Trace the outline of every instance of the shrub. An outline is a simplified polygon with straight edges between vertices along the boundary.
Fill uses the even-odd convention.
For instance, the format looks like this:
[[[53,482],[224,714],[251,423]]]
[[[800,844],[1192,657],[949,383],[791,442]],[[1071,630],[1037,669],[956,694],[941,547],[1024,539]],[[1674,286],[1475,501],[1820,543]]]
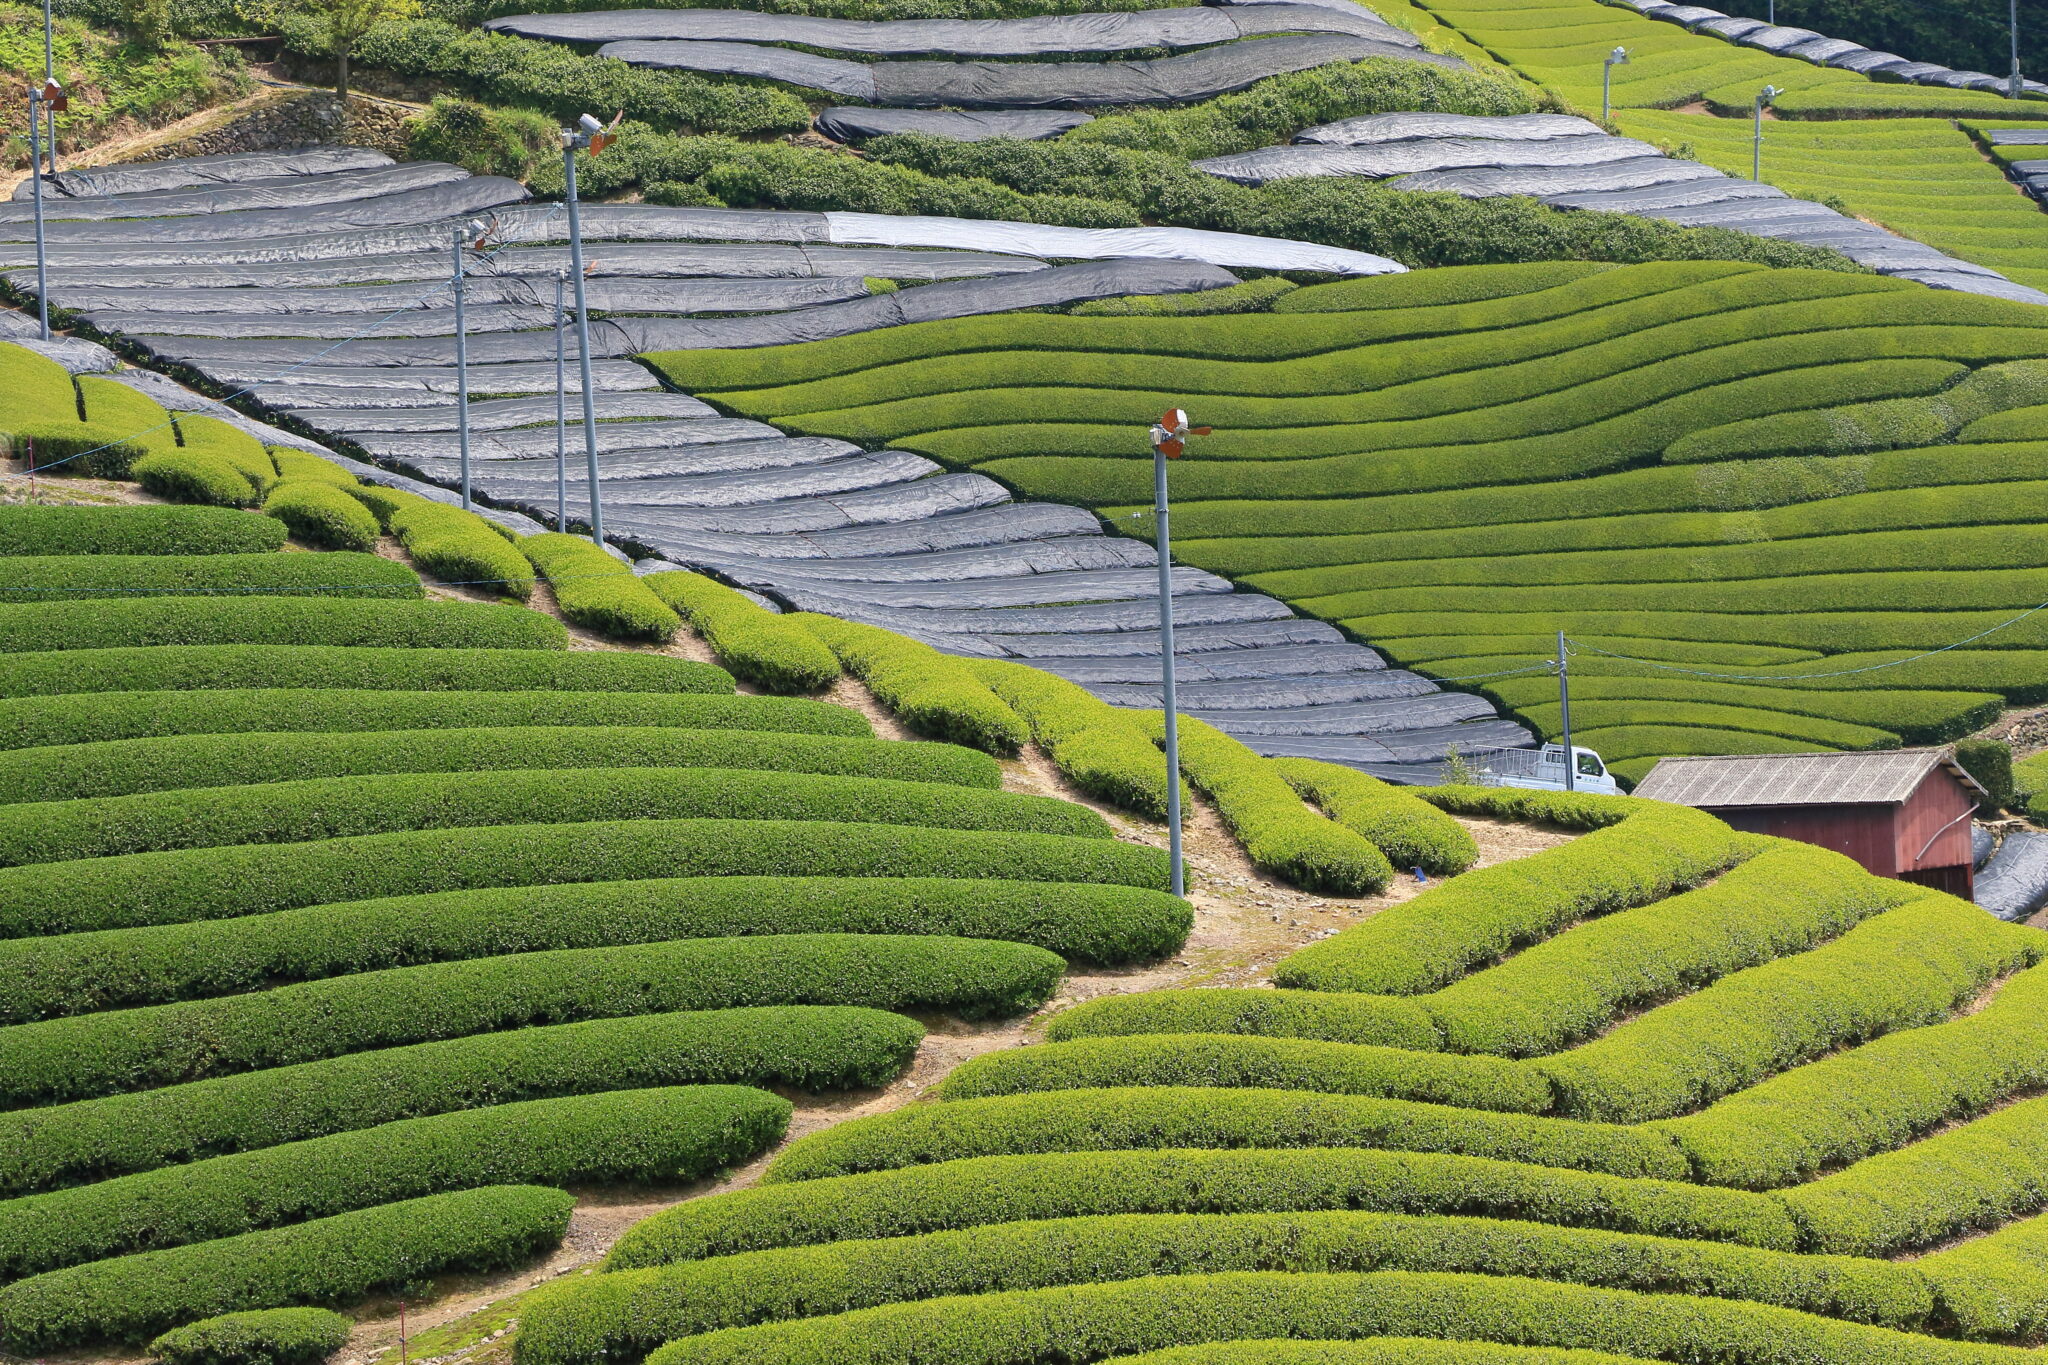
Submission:
[[[1935,1022],[1983,989],[1992,978],[2042,956],[2036,938],[1949,897],[1931,894],[1870,918],[1825,945],[1730,975],[1696,994],[1660,1007],[1571,1052],[1529,1063],[1555,1086],[1561,1113],[1613,1122],[1638,1122],[1682,1113],[1819,1054],[1899,1028]]]
[[[735,875],[910,876],[1101,883],[1165,889],[1167,879],[1164,854],[1111,839],[810,820],[631,820],[433,830],[283,845],[209,848],[0,869],[0,938],[226,918],[350,900],[476,888],[618,880],[629,877]]]
[[[1635,1358],[1700,1359],[1708,1352],[1731,1365],[1773,1365],[1794,1360],[1853,1360],[1871,1365],[1942,1365],[2019,1359],[2018,1353],[1821,1318],[1780,1308],[1715,1298],[1601,1289],[1508,1276],[1385,1271],[1367,1274],[1236,1273],[1155,1279],[923,1301],[795,1322],[729,1329],[671,1342],[648,1357],[649,1365],[698,1365],[741,1360],[856,1359],[878,1365],[917,1361],[975,1362],[979,1365],[1047,1365],[1058,1360],[1097,1360],[1189,1343],[1280,1337],[1348,1338],[1445,1334],[1611,1351]]]
[[[1016,755],[1030,736],[1027,725],[962,662],[948,657],[927,645],[883,629],[806,612],[787,617],[824,642],[838,658],[902,723],[921,733],[1005,756]]]
[[[0,801],[29,802],[117,796],[167,789],[218,787],[376,774],[603,768],[712,768],[872,777],[990,789],[1000,787],[1000,773],[993,761],[974,751],[936,744],[904,744],[835,736],[661,727],[598,726],[587,723],[563,726],[183,735],[0,751]]]
[[[1920,1259],[1915,1266],[1933,1285],[1942,1310],[1966,1336],[2018,1339],[2033,1345],[2048,1337],[2048,1242],[2048,1219],[2038,1215]]]
[[[75,378],[79,412],[84,420],[83,434],[91,446],[81,450],[76,439],[59,448],[52,446],[49,453],[66,457],[60,468],[67,474],[91,477],[130,478],[133,461],[140,455],[174,451],[181,446],[176,418],[145,394],[107,375],[85,375]],[[37,450],[38,464],[46,458],[42,449]],[[49,441],[37,440],[38,447],[50,446]]]
[[[16,556],[6,559],[7,582],[0,587],[0,603],[53,604],[72,599],[225,596],[319,596],[341,598],[419,598],[424,595],[416,575],[407,567],[372,555],[344,554],[265,554]]]
[[[295,538],[321,549],[373,551],[381,532],[376,518],[361,502],[330,482],[313,479],[284,479],[275,484],[264,499],[263,512],[287,526]]]
[[[2002,741],[1983,739],[1964,739],[1953,746],[1956,759],[1988,792],[1982,806],[1994,815],[2016,804],[2011,744]]]
[[[131,462],[127,468],[146,491],[175,502],[194,503],[233,508],[254,507],[260,496],[253,482],[226,460],[206,450],[170,449],[147,454]]]
[[[465,100],[437,94],[426,111],[405,122],[407,157],[417,160],[437,160],[459,165],[475,173],[525,180],[557,151],[557,128],[543,116],[528,109],[499,109]]]
[[[367,1053],[46,1108],[0,1114],[0,1190],[17,1194],[133,1174],[238,1152],[249,1152],[405,1120],[542,1098],[679,1085],[782,1085],[813,1090],[880,1086],[896,1076],[912,1057],[925,1031],[910,1019],[880,1011],[843,1007],[773,1007],[655,1015],[536,1027]]]
[[[782,1138],[792,1109],[789,1102],[760,1090],[732,1085],[633,1090],[515,1103],[411,1119],[0,1203],[0,1273],[11,1279],[108,1257],[165,1249],[433,1194],[491,1184],[589,1185],[621,1182],[686,1183],[742,1163]]]
[[[562,533],[547,533],[522,538],[517,548],[546,576],[564,616],[573,623],[616,638],[667,643],[681,626],[681,619],[635,575],[630,565],[623,564],[587,539]]]
[[[231,511],[206,508],[154,506],[116,506],[94,507],[23,505],[0,507],[0,556],[88,555],[167,555],[246,554],[278,550],[285,541],[285,530],[274,521]]]
[[[677,571],[649,574],[643,581],[660,599],[687,619],[737,677],[776,693],[816,692],[830,686],[840,675],[840,666],[833,652],[805,629],[751,602],[737,592],[702,575]]]
[[[1169,1033],[1246,1034],[1380,1045],[1419,1051],[1441,1051],[1443,1043],[1427,1003],[1401,997],[1256,988],[1210,988],[1198,990],[1174,989],[1098,997],[1053,1016],[1046,1037],[1055,1042],[1080,1038]]]
[[[33,697],[78,694],[78,708],[122,705],[104,693],[247,690],[251,700],[288,695],[284,689],[324,689],[337,707],[376,704],[376,697],[346,691],[403,691],[415,695],[390,699],[390,707],[433,706],[426,692],[469,692],[480,698],[503,697],[520,690],[599,693],[730,693],[731,677],[711,665],[668,657],[605,651],[563,652],[564,635],[551,635],[546,627],[560,625],[537,613],[502,613],[490,608],[482,619],[463,613],[426,613],[453,626],[548,623],[533,634],[556,645],[513,647],[369,647],[258,645],[101,647],[0,656],[0,697]],[[820,732],[871,734],[862,718],[838,708],[812,708],[801,713],[820,720],[837,715],[845,728]],[[797,703],[758,702],[761,714],[797,715]],[[233,698],[200,698],[196,704],[230,706]]]
[[[357,476],[328,459],[310,452],[286,447],[271,447],[268,453],[282,480],[308,480],[326,483],[345,490],[353,490],[359,487]]]
[[[1098,699],[1078,685],[1039,669],[998,660],[970,660],[965,666],[1025,721],[1035,741],[1061,773],[1086,794],[1160,822],[1167,816],[1165,760],[1137,718]]]
[[[1399,1100],[1316,1094],[1295,1089],[1244,1089],[1158,1086],[1059,1091],[923,1104],[846,1121],[800,1140],[779,1154],[762,1180],[767,1183],[847,1175],[975,1157],[1132,1149],[1363,1147],[1450,1153],[1631,1176],[1684,1180],[1687,1164],[1663,1136],[1624,1128]]]
[[[1377,846],[1394,867],[1419,867],[1431,874],[1446,876],[1467,870],[1478,857],[1477,843],[1456,821],[1403,790],[1357,770],[1311,759],[1272,759],[1272,766],[1301,796],[1321,807],[1330,817]]]
[[[941,1098],[962,1099],[1031,1091],[1137,1085],[1247,1086],[1406,1098],[1466,1108],[1541,1113],[1552,1101],[1543,1079],[1504,1059],[1458,1056],[1355,1044],[1226,1035],[1166,1035],[1086,1039],[986,1054],[962,1065],[938,1085]]]
[[[254,436],[218,418],[186,413],[173,415],[181,447],[194,453],[219,459],[235,469],[248,479],[260,499],[279,477],[277,467],[270,453]],[[84,398],[90,414],[97,405],[94,396],[87,393]],[[81,380],[82,391],[86,381]]]
[[[544,952],[412,967],[288,986],[271,991],[19,1025],[0,1036],[5,1095],[23,1103],[66,1101],[237,1072],[289,1066],[365,1050],[427,1042],[547,1022],[753,1006],[823,1004],[906,1010],[946,1010],[968,1018],[1009,1016],[1042,1005],[1059,983],[1064,965],[1056,955],[1026,944],[932,936],[790,934]]]
[[[1600,1031],[1623,1013],[1661,1002],[1742,970],[1815,948],[1855,924],[1925,894],[1908,883],[1870,876],[1846,857],[1805,844],[1772,840],[1763,851],[1707,886],[1584,924],[1530,948],[1491,969],[1454,982],[1422,1002],[1451,1050],[1528,1057],[1552,1053]]]
[[[149,1343],[147,1353],[169,1365],[316,1365],[343,1347],[353,1326],[349,1319],[331,1310],[315,1308],[282,1308],[231,1313],[203,1319],[169,1331]]]
[[[1280,277],[1268,277],[1192,294],[1127,296],[1086,301],[1069,310],[1076,316],[1185,316],[1271,311],[1278,300],[1299,286]]]
[[[351,485],[346,491],[370,508],[384,528],[396,537],[419,568],[442,581],[500,593],[524,601],[530,597],[533,583],[532,564],[494,525],[476,514],[411,493],[372,485]]]
[[[566,649],[568,633],[554,618],[521,608],[445,601],[364,601],[340,599],[276,598],[213,600],[198,598],[135,598],[92,601],[19,604],[0,614],[0,653],[178,645],[324,645],[424,649]]]
[[[21,1351],[112,1341],[141,1342],[180,1322],[220,1312],[308,1303],[346,1303],[441,1272],[515,1266],[560,1242],[576,1201],[561,1190],[501,1184],[347,1213],[291,1227],[68,1268],[0,1287],[0,1340]]]
[[[690,818],[832,820],[942,828],[1025,831],[1108,839],[1108,829],[1094,812],[1051,798],[894,780],[705,769],[616,768],[501,772],[485,783],[462,773],[371,775],[0,807],[0,867],[232,845],[302,842],[413,830],[631,819]]]
[[[1193,919],[1185,901],[1145,888],[1074,883],[920,878],[758,877],[669,878],[466,891],[318,906],[234,919],[77,935],[0,940],[0,969],[15,986],[0,1001],[0,1024],[256,990],[266,986],[434,962],[711,937],[824,933],[940,934],[1031,943],[1078,962],[1116,966],[1155,960],[1180,948]]]
[[[1284,959],[1274,976],[1278,985],[1323,990],[1415,993],[1440,988],[1463,974],[1580,920],[1655,901],[1718,872],[1753,852],[1754,843],[1707,814],[1683,807],[1632,800],[1495,788],[1439,788],[1428,799],[1452,811],[1552,822],[1594,831],[1568,844],[1512,862],[1464,874]]]
[[[1505,1217],[1793,1250],[1798,1232],[1783,1208],[1767,1196],[1663,1181],[1626,1178],[1463,1156],[1338,1148],[1272,1151],[1169,1150],[978,1158],[860,1175],[766,1185],[689,1202],[649,1218],[628,1231],[605,1260],[607,1270],[664,1264],[776,1247],[894,1236],[1084,1214],[1294,1212],[1338,1209]]]

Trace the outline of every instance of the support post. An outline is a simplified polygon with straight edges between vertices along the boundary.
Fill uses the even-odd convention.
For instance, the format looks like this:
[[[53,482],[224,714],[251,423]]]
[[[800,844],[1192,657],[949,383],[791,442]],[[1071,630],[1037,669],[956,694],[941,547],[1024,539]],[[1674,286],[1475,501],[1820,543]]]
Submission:
[[[2019,45],[2018,0],[2009,0],[2009,18],[2010,66],[2009,97],[2016,100],[2022,97],[2024,90],[2020,59]]]
[[[574,134],[564,133],[565,184],[571,255],[571,265],[578,322],[579,361],[588,486],[588,497],[592,541],[602,547],[604,540],[601,513],[593,384],[590,353],[589,320],[585,283],[574,155],[576,148]]]
[[[1171,570],[1171,551],[1166,456],[1159,443],[1154,443],[1156,539],[1159,586],[1159,616],[1165,756],[1167,775],[1167,803],[1171,891],[1176,896],[1185,895],[1182,848],[1181,780],[1179,758]]]
[[[32,90],[29,95],[30,131],[32,160],[33,208],[40,338],[48,341],[51,336],[47,281],[47,263],[44,214],[43,177],[41,173],[39,121],[44,101],[40,91]]]
[[[1557,649],[1556,662],[1560,691],[1562,741],[1564,748],[1565,790],[1574,791],[1576,787],[1576,765],[1572,737],[1569,692],[1568,653],[1564,632],[1560,629],[1557,633]]]
[[[43,9],[46,88],[54,82],[53,27],[52,0],[44,0]],[[56,173],[57,150],[54,120],[55,108],[46,108],[44,112],[47,121],[49,146],[49,171],[52,176]],[[42,172],[40,158],[32,159],[31,172],[38,175]]]
[[[557,455],[557,519],[555,529],[558,533],[566,531],[566,365],[564,293],[567,279],[567,271],[557,271],[555,286],[554,329],[555,351],[555,416]]]
[[[1753,113],[1753,161],[1752,178],[1754,182],[1760,182],[1761,150],[1763,143],[1763,111],[1775,96],[1784,92],[1772,85],[1767,85],[1756,96]]]
[[[472,510],[470,421],[470,404],[466,350],[465,279],[466,228],[458,223],[453,230],[455,323],[461,505],[464,510]]]

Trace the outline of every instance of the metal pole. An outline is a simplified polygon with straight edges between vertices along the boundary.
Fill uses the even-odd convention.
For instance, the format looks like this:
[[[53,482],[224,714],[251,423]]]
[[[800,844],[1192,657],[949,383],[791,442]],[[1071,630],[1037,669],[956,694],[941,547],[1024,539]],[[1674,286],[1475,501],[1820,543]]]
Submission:
[[[453,229],[454,265],[453,279],[455,310],[461,505],[465,511],[472,509],[469,392],[466,351],[465,280],[465,228],[459,224]]]
[[[1171,574],[1171,553],[1165,453],[1155,443],[1155,503],[1163,706],[1171,891],[1175,896],[1186,894],[1182,861],[1182,827]]]
[[[33,184],[33,209],[36,252],[40,338],[48,341],[51,336],[47,282],[47,267],[44,222],[43,181],[40,171],[40,151],[38,129],[39,106],[42,102],[37,92],[31,92],[30,97],[32,167],[37,168],[31,176]]]
[[[556,393],[555,416],[557,443],[557,533],[566,531],[566,368],[564,291],[566,286],[566,272],[557,270],[555,285],[555,309],[554,316]]]
[[[593,386],[590,357],[589,320],[585,284],[574,156],[575,146],[573,136],[564,136],[566,199],[569,223],[571,263],[578,320],[579,360],[587,467],[589,511],[592,541],[599,545],[603,544]]]
[[[1753,144],[1753,165],[1752,178],[1753,182],[1760,182],[1760,171],[1761,149],[1763,140],[1762,117],[1764,97],[1760,92],[1754,103]]]
[[[44,0],[44,35],[46,83],[54,82],[53,32],[52,0]],[[56,135],[54,123],[54,109],[46,109],[49,132],[50,162],[50,174],[56,174]],[[41,163],[39,157],[32,166],[33,173],[40,174]]]
[[[2017,5],[2019,0],[2009,0],[2009,27],[2011,70],[2009,86],[2009,98],[2020,99],[2024,92],[2019,53],[2019,35]]]
[[[1603,62],[1603,123],[1611,122],[1611,74],[1613,64],[1611,60]]]
[[[1773,26],[1776,24],[1775,15],[1775,0],[1768,0],[1767,7],[1767,22]]]
[[[1556,659],[1560,688],[1562,742],[1564,747],[1565,787],[1566,791],[1574,791],[1576,786],[1576,766],[1572,738],[1569,695],[1568,657],[1564,632],[1560,629],[1557,633],[1557,655]]]

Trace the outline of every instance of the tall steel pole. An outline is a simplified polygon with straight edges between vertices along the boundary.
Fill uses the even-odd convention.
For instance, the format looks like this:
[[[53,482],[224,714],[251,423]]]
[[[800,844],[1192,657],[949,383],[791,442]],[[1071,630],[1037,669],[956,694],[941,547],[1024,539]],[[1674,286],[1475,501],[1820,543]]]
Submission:
[[[1566,791],[1574,791],[1576,784],[1576,766],[1572,738],[1569,693],[1568,656],[1564,631],[1558,630],[1557,635],[1557,652],[1556,661],[1560,687],[1562,742],[1564,747],[1565,787]]]
[[[466,229],[459,224],[453,229],[454,269],[453,280],[455,311],[461,506],[465,510],[472,509],[470,423],[470,406],[466,344],[466,317],[465,313],[466,271],[465,267]]]
[[[2009,98],[2020,99],[2024,93],[2019,51],[2018,0],[2009,0],[2009,32],[2011,68],[2009,86]]]
[[[44,0],[43,8],[46,85],[54,82],[53,30],[52,0]],[[56,174],[56,132],[54,122],[55,108],[45,108],[49,135],[50,174]],[[31,169],[40,175],[40,159]]]
[[[555,284],[554,334],[555,346],[555,418],[557,443],[557,532],[566,531],[566,365],[564,292],[567,278],[566,272],[557,270]]]
[[[32,158],[33,209],[37,272],[37,285],[40,332],[41,339],[49,340],[51,336],[47,282],[47,264],[44,220],[43,179],[40,170],[40,143],[38,131],[43,100],[41,91],[31,90],[29,96],[30,130]]]
[[[1171,551],[1166,459],[1162,443],[1154,442],[1156,539],[1159,588],[1159,611],[1171,890],[1175,896],[1185,895],[1182,850],[1181,782],[1179,756],[1171,573]]]
[[[1753,181],[1760,182],[1761,149],[1763,144],[1763,111],[1770,101],[1783,91],[1772,85],[1767,85],[1757,95],[1754,103],[1753,144]]]
[[[593,384],[590,355],[589,318],[585,282],[574,154],[578,147],[588,141],[571,131],[564,130],[565,186],[570,238],[571,264],[578,321],[579,364],[587,469],[591,540],[602,547],[604,541],[601,515]]]

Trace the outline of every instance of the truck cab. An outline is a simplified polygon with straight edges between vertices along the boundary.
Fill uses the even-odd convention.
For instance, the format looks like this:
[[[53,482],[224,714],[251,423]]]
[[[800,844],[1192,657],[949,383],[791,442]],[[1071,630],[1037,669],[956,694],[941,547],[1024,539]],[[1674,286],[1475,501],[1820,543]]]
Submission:
[[[1466,756],[1479,784],[1553,790],[1566,790],[1565,750],[1562,744],[1546,743],[1539,749],[1488,749]],[[1571,751],[1573,766],[1573,790],[1595,794],[1620,795],[1620,788],[1596,751],[1575,745]]]

